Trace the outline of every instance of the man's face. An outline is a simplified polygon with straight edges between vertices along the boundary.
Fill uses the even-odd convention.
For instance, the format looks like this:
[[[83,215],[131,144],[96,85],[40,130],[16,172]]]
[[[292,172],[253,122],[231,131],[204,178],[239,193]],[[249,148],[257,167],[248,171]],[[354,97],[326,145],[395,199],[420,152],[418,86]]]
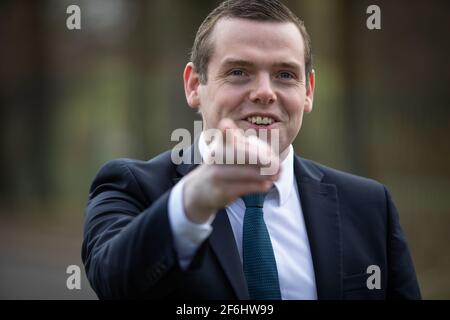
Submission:
[[[184,76],[187,99],[190,106],[201,110],[205,129],[216,128],[222,118],[231,118],[239,128],[246,130],[250,128],[259,129],[279,129],[280,142],[279,150],[283,152],[293,141],[301,128],[303,113],[312,111],[314,84],[314,73],[306,86],[304,55],[304,45],[302,35],[294,23],[263,22],[232,18],[230,19],[221,19],[217,22],[210,39],[214,49],[208,65],[207,84],[201,84],[198,76],[195,72],[191,63],[187,65]]]

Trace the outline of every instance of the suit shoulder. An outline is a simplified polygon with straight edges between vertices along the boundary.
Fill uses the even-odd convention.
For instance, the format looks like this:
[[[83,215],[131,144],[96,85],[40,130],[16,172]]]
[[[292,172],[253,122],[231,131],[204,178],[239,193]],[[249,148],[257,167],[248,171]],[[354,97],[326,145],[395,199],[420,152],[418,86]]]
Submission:
[[[99,173],[112,171],[117,172],[129,170],[133,172],[141,172],[141,173],[155,170],[162,171],[170,169],[174,166],[173,165],[170,159],[170,151],[166,151],[149,160],[142,160],[127,158],[119,158],[108,161],[100,167]]]
[[[152,182],[153,180],[160,181],[165,177],[169,178],[174,170],[174,166],[170,157],[171,151],[167,151],[147,161],[127,158],[120,158],[111,160],[102,165],[95,177],[91,189],[97,185],[101,180],[102,182],[109,181],[115,181],[125,183],[135,182],[140,184],[140,181],[145,181]]]
[[[327,183],[334,184],[341,188],[345,189],[360,190],[366,191],[370,190],[378,192],[384,192],[385,186],[381,183],[373,179],[357,175],[343,171],[335,169],[308,159],[301,158],[303,165],[312,168],[319,171],[323,175],[322,182]]]
[[[310,160],[302,160],[302,164],[312,172],[316,171],[316,176],[321,175],[321,182],[335,186],[341,209],[343,213],[347,216],[355,215],[360,216],[362,212],[365,217],[378,217],[382,219],[378,221],[385,221],[389,201],[387,188],[381,183],[373,179],[368,178],[356,175],[329,167]],[[375,212],[375,215],[370,214]]]

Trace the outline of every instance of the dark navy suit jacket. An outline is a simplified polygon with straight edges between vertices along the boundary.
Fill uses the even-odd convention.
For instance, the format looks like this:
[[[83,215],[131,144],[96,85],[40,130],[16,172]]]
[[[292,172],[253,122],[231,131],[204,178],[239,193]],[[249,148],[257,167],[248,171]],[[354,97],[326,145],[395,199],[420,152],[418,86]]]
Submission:
[[[188,270],[182,271],[179,266],[168,216],[168,199],[172,188],[181,178],[194,169],[195,165],[186,164],[176,165],[171,162],[171,153],[168,151],[147,162],[125,159],[113,160],[104,165],[96,176],[91,187],[86,211],[82,257],[90,284],[100,298],[198,299],[249,299],[248,293],[241,263],[233,233],[225,209],[219,211],[213,223],[213,232],[198,250]],[[295,156],[294,169],[311,249],[317,289],[318,299],[420,299],[420,293],[413,265],[397,211],[386,188],[378,182],[337,171],[311,161]],[[368,289],[366,282],[369,276],[366,272],[369,265],[378,265],[381,271],[381,289]]]

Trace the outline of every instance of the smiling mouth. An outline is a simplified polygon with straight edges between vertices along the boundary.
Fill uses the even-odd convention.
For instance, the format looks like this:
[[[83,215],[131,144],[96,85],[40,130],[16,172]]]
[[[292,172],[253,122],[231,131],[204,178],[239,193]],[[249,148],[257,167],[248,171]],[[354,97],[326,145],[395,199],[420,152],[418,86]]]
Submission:
[[[278,121],[274,120],[273,118],[264,116],[265,117],[259,116],[252,116],[245,119],[245,120],[251,124],[256,125],[257,125],[269,126]]]

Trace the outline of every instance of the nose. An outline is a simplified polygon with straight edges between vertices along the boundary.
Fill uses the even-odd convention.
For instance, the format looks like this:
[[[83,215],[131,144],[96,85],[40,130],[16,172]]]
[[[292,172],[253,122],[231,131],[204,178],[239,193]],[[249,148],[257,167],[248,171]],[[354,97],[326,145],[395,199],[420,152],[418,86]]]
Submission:
[[[261,75],[256,79],[255,85],[250,94],[250,99],[253,103],[265,105],[274,103],[278,99],[272,87],[271,80],[269,75]]]

